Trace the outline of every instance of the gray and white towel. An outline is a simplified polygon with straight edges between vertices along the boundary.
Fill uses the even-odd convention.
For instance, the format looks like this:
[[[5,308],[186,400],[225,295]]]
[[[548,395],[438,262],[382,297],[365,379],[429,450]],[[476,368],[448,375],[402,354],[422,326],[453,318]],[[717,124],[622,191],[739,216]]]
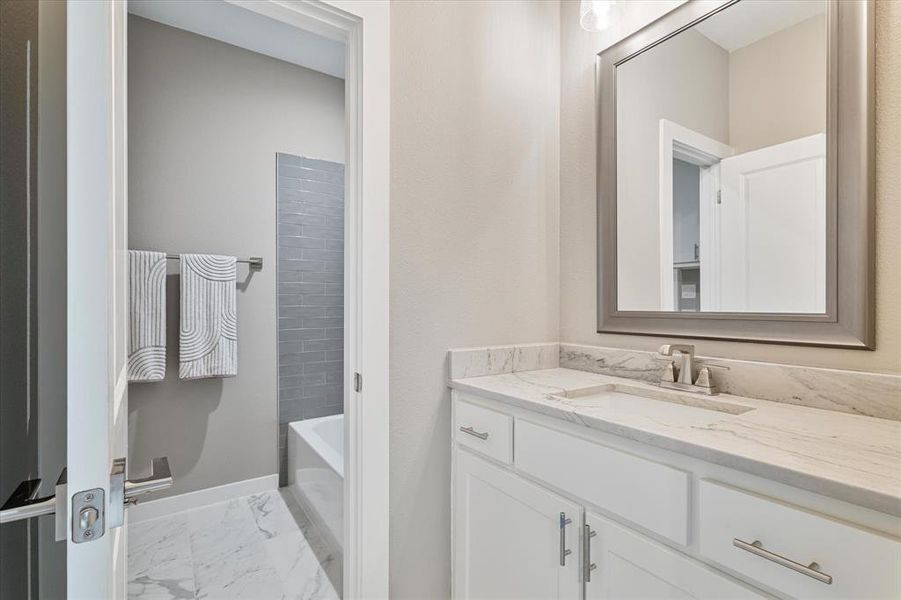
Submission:
[[[196,254],[181,254],[180,259],[181,266],[180,323],[180,354],[179,375],[180,379],[191,379],[235,376],[237,372],[236,270],[236,257]]]
[[[166,367],[166,256],[163,252],[129,250],[129,304],[128,381],[133,382],[159,381],[164,379]]]

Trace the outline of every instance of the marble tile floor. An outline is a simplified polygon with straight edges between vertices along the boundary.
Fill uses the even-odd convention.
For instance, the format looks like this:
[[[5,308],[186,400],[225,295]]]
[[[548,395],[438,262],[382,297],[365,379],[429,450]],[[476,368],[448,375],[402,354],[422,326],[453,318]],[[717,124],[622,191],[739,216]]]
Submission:
[[[332,556],[321,535],[287,490],[283,489],[217,503],[128,526],[128,595],[131,600],[208,599],[275,600],[336,600],[340,599],[341,561]]]

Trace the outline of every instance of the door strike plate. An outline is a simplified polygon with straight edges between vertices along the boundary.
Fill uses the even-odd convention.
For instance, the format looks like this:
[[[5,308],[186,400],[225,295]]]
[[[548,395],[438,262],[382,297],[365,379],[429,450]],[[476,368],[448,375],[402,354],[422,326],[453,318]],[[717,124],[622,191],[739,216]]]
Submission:
[[[97,488],[76,493],[72,497],[71,525],[72,531],[72,539],[74,543],[81,543],[93,541],[102,537],[105,532],[104,508],[105,504],[105,492],[103,488]]]

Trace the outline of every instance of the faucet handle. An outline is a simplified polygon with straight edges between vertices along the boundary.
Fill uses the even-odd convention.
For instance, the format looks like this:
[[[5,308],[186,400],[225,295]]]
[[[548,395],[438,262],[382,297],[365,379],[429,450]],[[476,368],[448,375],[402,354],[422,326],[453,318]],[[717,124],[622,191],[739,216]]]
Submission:
[[[713,382],[710,369],[716,369],[729,370],[730,367],[713,363],[701,365],[698,370],[698,374],[694,384],[696,386],[703,389],[705,393],[714,394],[717,392],[717,388]]]
[[[665,367],[661,377],[661,381],[673,383],[677,381],[677,369],[674,361],[669,361]]]
[[[694,383],[695,386],[702,388],[708,393],[714,393],[715,388],[710,375],[710,371],[708,366],[703,366],[699,368],[697,377]]]

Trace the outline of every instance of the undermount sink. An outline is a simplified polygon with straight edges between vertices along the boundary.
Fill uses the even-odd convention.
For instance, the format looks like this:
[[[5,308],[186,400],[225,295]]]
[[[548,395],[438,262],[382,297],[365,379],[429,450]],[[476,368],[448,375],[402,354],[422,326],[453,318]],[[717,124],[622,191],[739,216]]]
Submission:
[[[568,391],[553,396],[572,406],[587,409],[596,409],[610,415],[637,416],[668,424],[679,425],[687,425],[709,423],[730,416],[739,415],[755,409],[751,407],[712,399],[706,396],[694,396],[684,393],[672,393],[667,391],[612,384]]]

